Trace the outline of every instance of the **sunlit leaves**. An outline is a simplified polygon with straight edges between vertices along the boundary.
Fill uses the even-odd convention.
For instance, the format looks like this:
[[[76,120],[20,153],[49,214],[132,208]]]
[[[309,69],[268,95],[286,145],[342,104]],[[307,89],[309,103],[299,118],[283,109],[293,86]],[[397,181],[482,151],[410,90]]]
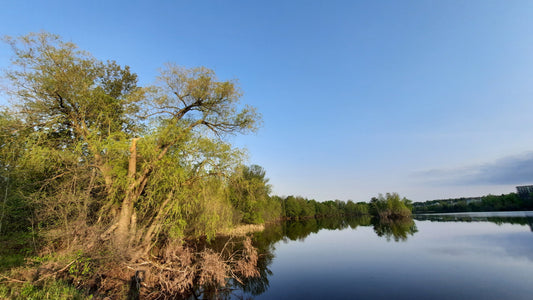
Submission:
[[[230,179],[229,184],[229,196],[233,205],[242,215],[238,221],[242,221],[246,223],[261,223],[275,218],[270,212],[278,212],[279,217],[280,208],[280,202],[276,201],[271,201],[269,195],[271,188],[266,177],[266,173],[264,169],[256,164],[251,166],[241,166]]]
[[[127,66],[121,66],[114,61],[100,61],[71,43],[62,41],[58,36],[46,33],[35,33],[17,38],[6,38],[14,53],[11,68],[5,73],[10,83],[8,91],[17,102],[13,109],[13,116],[2,115],[0,132],[4,138],[0,147],[3,156],[0,165],[27,183],[17,187],[31,203],[39,203],[36,216],[47,224],[70,224],[75,221],[78,226],[91,226],[95,224],[103,228],[113,228],[113,223],[128,207],[127,226],[137,239],[132,243],[149,243],[161,236],[176,238],[191,235],[206,234],[211,237],[220,229],[231,225],[236,210],[229,198],[229,179],[243,160],[243,153],[221,139],[228,134],[245,133],[256,129],[261,119],[254,108],[240,105],[241,92],[236,82],[218,79],[214,71],[203,67],[187,68],[169,64],[162,69],[157,86],[137,87],[137,75]],[[264,203],[247,207],[248,212],[266,208],[269,190],[264,173],[247,177],[250,203]],[[8,149],[16,149],[17,154],[8,159]]]
[[[387,193],[386,196],[379,194],[378,198],[372,198],[370,205],[370,212],[374,215],[380,218],[385,219],[390,219],[407,218],[411,216],[411,201],[405,198],[401,199],[397,193]]]

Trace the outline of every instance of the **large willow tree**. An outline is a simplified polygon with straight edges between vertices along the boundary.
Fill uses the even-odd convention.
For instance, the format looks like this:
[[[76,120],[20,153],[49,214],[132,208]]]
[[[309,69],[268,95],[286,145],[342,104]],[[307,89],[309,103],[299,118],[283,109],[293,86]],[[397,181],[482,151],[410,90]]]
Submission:
[[[12,198],[17,194],[31,202],[30,206],[35,208],[42,228],[54,228],[60,231],[47,230],[49,235],[70,233],[72,239],[97,233],[99,241],[112,241],[116,247],[134,247],[147,250],[156,242],[159,236],[180,237],[193,232],[207,234],[214,232],[216,222],[223,222],[226,196],[223,187],[223,175],[240,162],[241,154],[220,138],[227,134],[242,133],[255,129],[259,119],[253,108],[239,105],[240,93],[234,81],[219,81],[213,71],[205,68],[188,69],[168,64],[161,72],[157,85],[149,87],[138,87],[136,74],[113,61],[102,62],[55,35],[40,33],[7,40],[13,51],[12,68],[6,72],[9,83],[8,91],[16,104],[2,115],[2,175],[18,185],[18,189],[11,184]]]

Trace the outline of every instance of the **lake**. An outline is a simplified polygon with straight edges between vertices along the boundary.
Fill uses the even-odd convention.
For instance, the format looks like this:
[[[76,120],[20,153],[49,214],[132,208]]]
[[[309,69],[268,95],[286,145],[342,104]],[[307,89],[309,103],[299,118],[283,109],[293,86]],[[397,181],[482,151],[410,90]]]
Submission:
[[[397,223],[380,223],[368,218],[323,219],[287,222],[267,227],[265,231],[254,235],[254,245],[260,249],[260,278],[247,280],[242,284],[234,281],[231,293],[226,297],[236,299],[449,299],[533,299],[533,212],[497,212],[493,213],[470,213],[427,215],[417,215],[413,220]]]

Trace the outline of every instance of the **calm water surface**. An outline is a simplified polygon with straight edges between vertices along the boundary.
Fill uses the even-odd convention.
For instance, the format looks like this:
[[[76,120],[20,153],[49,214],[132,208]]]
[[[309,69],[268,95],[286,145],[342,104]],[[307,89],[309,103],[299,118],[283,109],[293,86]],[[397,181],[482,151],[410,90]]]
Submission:
[[[231,298],[278,299],[507,299],[533,299],[533,212],[507,212],[503,213],[488,213],[425,215],[416,216],[414,221],[397,224],[386,224],[372,223],[371,219],[324,220],[286,223],[268,228],[264,233],[256,234],[255,243],[261,250],[261,278],[249,281],[232,292]]]

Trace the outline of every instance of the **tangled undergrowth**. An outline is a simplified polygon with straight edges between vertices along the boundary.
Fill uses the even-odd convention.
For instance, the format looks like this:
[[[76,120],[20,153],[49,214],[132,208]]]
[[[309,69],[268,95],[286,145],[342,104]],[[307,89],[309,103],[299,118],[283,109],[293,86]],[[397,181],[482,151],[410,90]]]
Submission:
[[[258,254],[249,237],[241,237],[209,242],[203,241],[176,242],[166,244],[145,255],[135,257],[132,250],[128,255],[111,254],[104,249],[94,252],[78,252],[67,254],[45,255],[26,259],[23,265],[2,271],[0,278],[0,299],[164,299],[187,298],[218,298],[218,294],[223,291],[230,279],[240,282],[246,278],[260,276],[257,268]]]

